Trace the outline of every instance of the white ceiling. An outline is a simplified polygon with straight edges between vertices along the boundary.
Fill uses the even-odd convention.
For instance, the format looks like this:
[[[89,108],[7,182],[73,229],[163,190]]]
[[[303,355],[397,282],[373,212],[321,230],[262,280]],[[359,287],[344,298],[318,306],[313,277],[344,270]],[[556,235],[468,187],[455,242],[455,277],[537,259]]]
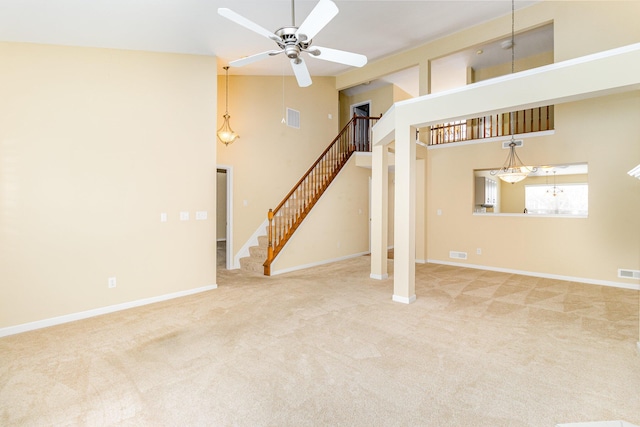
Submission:
[[[0,41],[9,41],[182,53],[219,56],[219,67],[234,59],[276,48],[275,43],[217,15],[217,7],[227,7],[271,31],[291,24],[291,0],[0,0]],[[394,52],[401,51],[511,12],[510,0],[406,1],[334,0],[341,12],[314,38],[314,44],[365,54],[370,62]],[[230,74],[255,75],[270,75],[293,74],[283,54],[240,68],[230,69]],[[333,76],[346,71],[349,67],[312,58],[306,61],[312,76]],[[299,26],[318,0],[297,0],[295,4],[296,22]],[[530,5],[539,0],[516,0],[516,10]]]

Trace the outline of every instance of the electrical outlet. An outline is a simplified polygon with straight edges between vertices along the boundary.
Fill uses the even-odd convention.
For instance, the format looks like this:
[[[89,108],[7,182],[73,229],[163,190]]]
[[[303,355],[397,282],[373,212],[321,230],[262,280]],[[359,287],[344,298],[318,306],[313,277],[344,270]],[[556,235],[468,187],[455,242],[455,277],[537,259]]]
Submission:
[[[482,249],[481,248],[477,248],[476,250],[476,254],[479,255],[483,254],[482,253]]]
[[[195,215],[195,219],[198,220],[206,220],[208,216],[207,211],[197,211]]]
[[[115,288],[117,284],[116,279],[116,277],[109,277],[108,280],[108,288]]]
[[[180,221],[189,221],[189,212],[187,211],[181,211],[179,215]]]

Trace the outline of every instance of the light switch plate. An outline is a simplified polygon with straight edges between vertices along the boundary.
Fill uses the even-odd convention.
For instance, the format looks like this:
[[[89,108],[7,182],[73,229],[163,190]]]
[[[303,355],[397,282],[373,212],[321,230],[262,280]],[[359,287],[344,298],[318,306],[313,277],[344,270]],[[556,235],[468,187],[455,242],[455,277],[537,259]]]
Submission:
[[[180,211],[180,220],[183,221],[188,221],[189,219],[189,212],[182,211],[181,213]]]
[[[195,219],[198,220],[206,220],[208,215],[207,211],[197,211],[195,215]]]

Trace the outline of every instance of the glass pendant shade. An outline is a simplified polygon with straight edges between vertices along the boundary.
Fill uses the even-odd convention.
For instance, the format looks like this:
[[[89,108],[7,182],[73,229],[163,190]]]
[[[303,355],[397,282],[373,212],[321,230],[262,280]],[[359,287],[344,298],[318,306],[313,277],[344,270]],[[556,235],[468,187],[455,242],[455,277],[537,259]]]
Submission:
[[[523,180],[528,176],[529,172],[524,168],[509,168],[504,170],[501,169],[497,174],[500,179],[506,182],[513,184],[519,182]]]
[[[223,116],[224,120],[223,125],[218,129],[217,134],[218,138],[226,145],[233,143],[239,136],[238,134],[233,131],[231,127],[229,121],[230,117],[227,113]]]

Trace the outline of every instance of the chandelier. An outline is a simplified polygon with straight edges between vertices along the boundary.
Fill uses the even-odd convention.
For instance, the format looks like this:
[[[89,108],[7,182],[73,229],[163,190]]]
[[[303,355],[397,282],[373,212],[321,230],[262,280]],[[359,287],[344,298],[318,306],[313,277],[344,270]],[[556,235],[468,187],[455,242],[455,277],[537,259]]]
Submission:
[[[509,144],[509,153],[503,167],[498,170],[494,170],[489,173],[492,175],[497,176],[504,181],[513,184],[523,180],[536,169],[524,165],[515,151],[516,143],[514,136],[514,121],[513,112],[509,112],[510,124],[510,128],[511,140]],[[514,54],[515,38],[515,28],[514,24],[515,8],[515,0],[512,0],[511,29],[511,38],[509,43],[503,43],[504,48],[511,48],[511,72],[513,75],[515,60]]]
[[[563,189],[556,186],[556,172],[554,169],[553,174],[553,187],[549,189],[548,177],[549,171],[546,171],[547,176],[546,185],[547,183],[547,188],[546,193],[549,194],[554,197],[558,196],[559,194],[564,192],[564,190]]]
[[[503,181],[513,184],[524,180],[535,169],[528,166],[525,166],[515,151],[516,143],[512,135],[512,138],[509,144],[509,153],[503,166],[499,169],[490,171],[491,175],[499,177]]]

